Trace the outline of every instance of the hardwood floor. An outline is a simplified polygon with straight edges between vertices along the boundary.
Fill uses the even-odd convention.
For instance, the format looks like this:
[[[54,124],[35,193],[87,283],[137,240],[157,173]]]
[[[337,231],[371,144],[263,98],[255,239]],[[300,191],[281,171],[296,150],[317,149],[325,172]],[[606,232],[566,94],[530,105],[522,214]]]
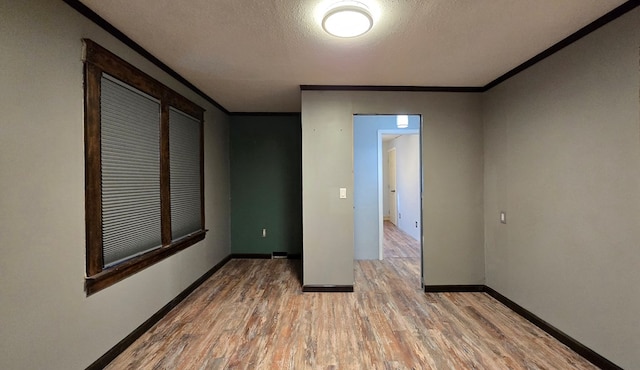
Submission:
[[[385,220],[383,224],[384,231],[383,250],[383,258],[395,258],[402,257],[415,258],[419,259],[421,255],[420,252],[420,242],[402,231],[392,223],[389,221]]]
[[[355,293],[302,293],[298,277],[300,260],[231,260],[163,319],[110,364],[108,369],[595,369],[590,363],[485,293],[422,293],[418,280],[419,266],[416,258],[398,257],[377,261],[356,261],[355,266]]]
[[[420,242],[412,238],[412,237],[405,233],[389,221],[384,221],[383,225],[384,229],[383,252],[383,258],[420,258]]]

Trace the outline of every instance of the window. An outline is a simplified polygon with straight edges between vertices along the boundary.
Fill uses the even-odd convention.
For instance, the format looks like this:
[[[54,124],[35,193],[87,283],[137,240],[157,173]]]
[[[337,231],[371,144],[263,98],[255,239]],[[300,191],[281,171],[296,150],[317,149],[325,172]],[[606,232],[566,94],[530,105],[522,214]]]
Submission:
[[[137,69],[90,40],[84,40],[85,100],[86,252],[87,263],[85,286],[87,294],[95,293],[205,238],[203,191],[203,109]]]
[[[201,212],[201,196],[200,192],[201,184],[200,152],[198,146],[193,144],[199,142],[200,130],[200,122],[174,108],[170,108],[169,123],[169,139],[170,147],[169,151],[170,163],[171,232],[174,241],[200,229]]]

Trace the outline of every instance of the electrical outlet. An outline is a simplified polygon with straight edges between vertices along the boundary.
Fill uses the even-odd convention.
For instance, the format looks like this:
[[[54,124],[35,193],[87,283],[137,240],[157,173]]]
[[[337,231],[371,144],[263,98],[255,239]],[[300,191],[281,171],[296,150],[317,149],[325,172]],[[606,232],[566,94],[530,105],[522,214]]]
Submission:
[[[415,221],[415,227],[418,228],[418,221]]]

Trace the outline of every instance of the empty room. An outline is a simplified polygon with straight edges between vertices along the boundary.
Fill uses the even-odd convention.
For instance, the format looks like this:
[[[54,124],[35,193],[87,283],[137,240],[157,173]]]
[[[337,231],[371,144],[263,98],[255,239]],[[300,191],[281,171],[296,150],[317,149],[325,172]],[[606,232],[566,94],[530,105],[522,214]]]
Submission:
[[[281,0],[249,1],[0,0],[0,243],[0,369],[640,369],[640,27],[638,0],[473,0]]]

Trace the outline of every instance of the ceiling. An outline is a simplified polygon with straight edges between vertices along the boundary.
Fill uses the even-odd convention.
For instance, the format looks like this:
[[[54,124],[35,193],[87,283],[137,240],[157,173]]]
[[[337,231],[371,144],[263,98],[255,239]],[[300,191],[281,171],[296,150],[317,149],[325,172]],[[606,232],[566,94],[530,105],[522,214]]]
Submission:
[[[382,136],[381,134],[382,142],[389,142],[401,136],[401,134],[383,134]]]
[[[356,85],[482,87],[623,3],[623,0],[361,0],[372,8],[375,24],[370,32],[358,38],[339,39],[325,33],[320,25],[322,10],[337,0],[269,0],[253,1],[231,0],[80,0],[87,6],[221,105],[231,112],[300,112],[300,85]]]

